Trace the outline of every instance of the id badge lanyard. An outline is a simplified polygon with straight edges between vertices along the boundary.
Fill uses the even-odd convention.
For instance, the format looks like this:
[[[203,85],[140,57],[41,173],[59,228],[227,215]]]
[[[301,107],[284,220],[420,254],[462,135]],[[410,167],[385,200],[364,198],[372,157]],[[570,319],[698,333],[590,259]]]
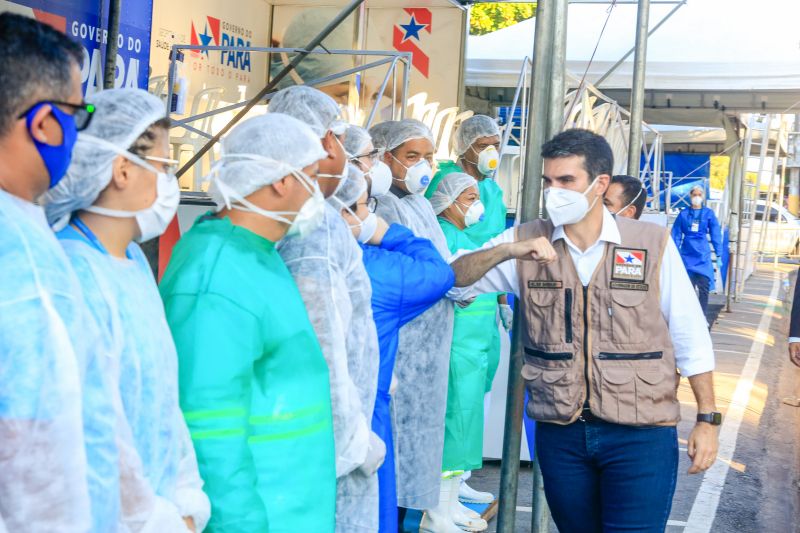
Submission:
[[[71,223],[77,227],[79,231],[83,234],[92,246],[105,255],[110,255],[105,247],[87,225],[81,221],[77,215],[74,215],[71,220]],[[127,249],[126,252],[126,256],[129,260],[133,259]]]

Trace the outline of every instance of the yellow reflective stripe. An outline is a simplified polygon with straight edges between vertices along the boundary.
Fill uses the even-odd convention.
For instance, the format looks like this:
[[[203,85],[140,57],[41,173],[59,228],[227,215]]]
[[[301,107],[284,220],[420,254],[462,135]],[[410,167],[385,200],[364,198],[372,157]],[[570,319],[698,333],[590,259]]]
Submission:
[[[299,418],[314,415],[320,412],[324,411],[326,404],[317,404],[312,406],[291,412],[282,413],[277,415],[255,416],[250,417],[249,423],[253,425],[260,425],[295,420]]]
[[[223,429],[191,432],[190,435],[193,440],[201,440],[217,438],[234,437],[245,436],[245,430],[240,428],[241,429]]]
[[[315,424],[302,429],[286,432],[252,436],[248,438],[248,443],[253,444],[271,441],[289,439],[301,437],[320,432],[321,431],[330,427],[329,420],[323,419]]]
[[[232,408],[230,409],[210,410],[192,411],[184,412],[184,417],[187,422],[216,419],[241,417],[245,416],[246,412],[244,408]]]

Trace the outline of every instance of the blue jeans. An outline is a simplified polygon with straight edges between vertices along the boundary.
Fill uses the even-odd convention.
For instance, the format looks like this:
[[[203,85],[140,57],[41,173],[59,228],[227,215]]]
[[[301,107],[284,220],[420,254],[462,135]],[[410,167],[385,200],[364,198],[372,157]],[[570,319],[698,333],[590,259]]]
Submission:
[[[702,274],[690,273],[689,276],[694,289],[697,291],[700,304],[704,314],[707,312],[709,297],[709,290],[710,282],[708,278]]]
[[[536,424],[536,447],[543,476],[545,493],[553,518],[561,533],[627,532],[648,533],[664,533],[670,512],[677,479],[678,455],[677,431],[675,427],[632,427],[598,421],[584,422],[579,421],[566,426],[544,423]]]

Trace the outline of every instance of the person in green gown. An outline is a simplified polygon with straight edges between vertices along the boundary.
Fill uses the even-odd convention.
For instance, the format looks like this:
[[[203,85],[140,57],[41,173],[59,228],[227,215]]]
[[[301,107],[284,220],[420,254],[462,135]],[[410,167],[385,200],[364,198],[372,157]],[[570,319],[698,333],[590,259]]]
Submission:
[[[457,305],[450,360],[444,448],[442,467],[444,472],[450,474],[453,480],[451,516],[458,527],[469,526],[470,530],[479,529],[458,501],[461,473],[482,468],[484,413],[484,393],[495,369],[490,367],[490,362],[497,350],[499,335],[496,319],[497,313],[497,295],[493,293],[480,296],[465,308]],[[456,172],[445,175],[440,181],[430,200],[452,253],[480,248],[480,244],[473,240],[466,231],[484,218],[485,212],[476,180],[466,173]]]
[[[315,181],[319,160],[327,156],[317,135],[302,122],[277,112],[241,122],[223,141],[223,156],[212,173],[209,191],[218,209],[199,218],[176,246],[160,288],[179,357],[180,402],[196,450],[199,467],[213,510],[206,532],[257,533],[334,532],[336,477],[328,369],[296,284],[274,246],[285,235],[304,236],[314,229],[323,214],[324,200]]]

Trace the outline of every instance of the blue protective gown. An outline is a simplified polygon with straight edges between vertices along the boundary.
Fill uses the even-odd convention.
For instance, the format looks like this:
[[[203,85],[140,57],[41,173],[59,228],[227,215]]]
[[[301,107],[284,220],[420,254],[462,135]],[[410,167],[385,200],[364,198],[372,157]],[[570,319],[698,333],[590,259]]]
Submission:
[[[415,237],[410,230],[399,224],[392,224],[384,237],[380,246],[362,245],[364,264],[373,286],[372,299],[373,317],[378,330],[380,353],[380,363],[377,394],[371,428],[386,444],[386,458],[379,471],[380,517],[380,533],[397,533],[397,501],[389,390],[398,346],[400,328],[424,312],[441,299],[454,284],[455,278],[452,270],[429,240]]]
[[[706,277],[710,280],[709,290],[715,289],[715,280],[708,239],[710,239],[717,257],[721,257],[722,251],[722,240],[720,226],[716,216],[712,210],[706,207],[699,209],[686,208],[677,217],[672,228],[672,236],[679,250],[688,274],[695,273]]]

